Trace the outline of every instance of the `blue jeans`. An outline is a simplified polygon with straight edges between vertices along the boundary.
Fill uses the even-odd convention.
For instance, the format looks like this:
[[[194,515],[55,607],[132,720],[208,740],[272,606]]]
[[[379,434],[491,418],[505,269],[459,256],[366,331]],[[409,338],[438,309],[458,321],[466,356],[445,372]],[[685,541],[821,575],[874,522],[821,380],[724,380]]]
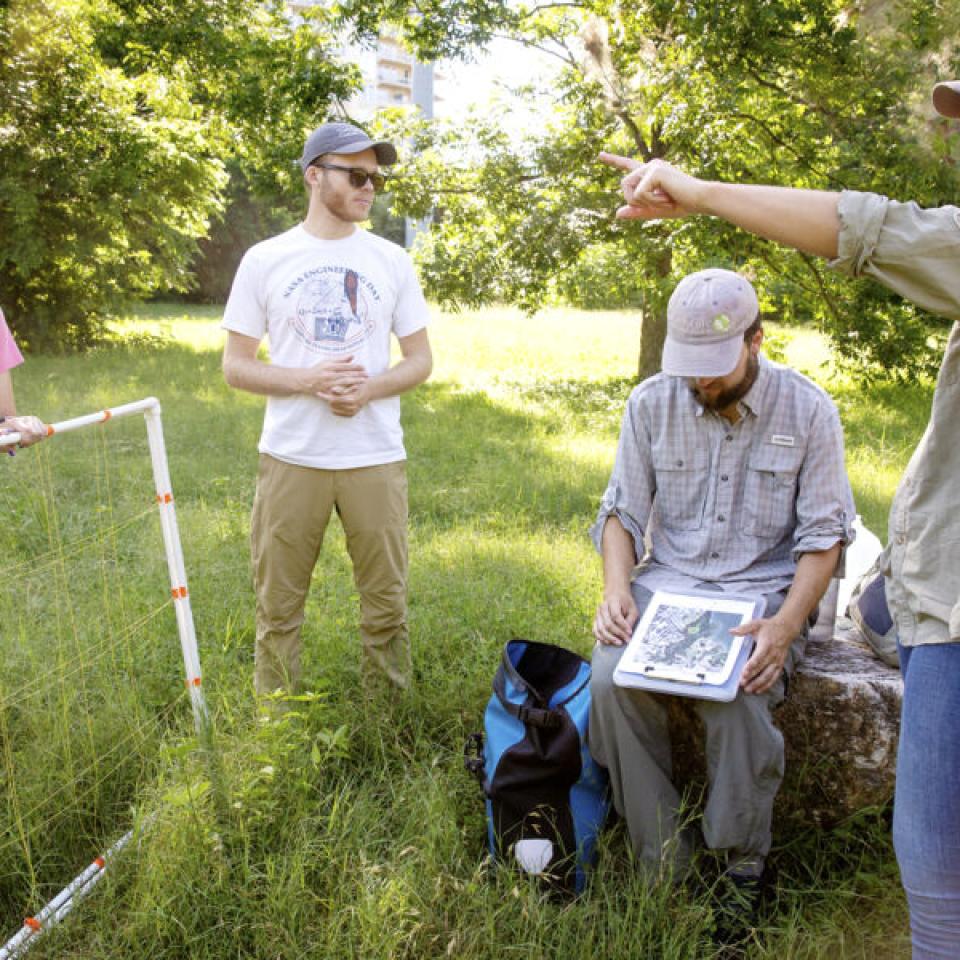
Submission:
[[[893,837],[903,884],[909,902],[914,960],[956,960],[960,955],[960,643],[945,643],[900,648],[900,663],[905,683],[897,769]]]

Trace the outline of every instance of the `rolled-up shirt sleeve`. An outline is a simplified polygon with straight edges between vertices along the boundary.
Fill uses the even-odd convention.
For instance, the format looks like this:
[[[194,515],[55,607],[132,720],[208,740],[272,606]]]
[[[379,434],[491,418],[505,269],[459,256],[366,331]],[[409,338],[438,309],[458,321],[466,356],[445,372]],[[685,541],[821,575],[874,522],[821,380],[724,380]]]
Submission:
[[[902,203],[877,194],[845,191],[841,194],[838,210],[841,227],[838,242],[838,257],[829,263],[831,268],[854,277],[868,276],[933,314],[954,320],[960,320],[960,271],[956,268],[960,259],[960,208],[953,206],[925,209],[912,202]]]
[[[839,542],[845,546],[854,539],[853,524],[855,509],[852,493],[845,468],[842,426],[835,405],[824,397],[813,413],[806,456],[798,478],[793,554],[796,559],[806,553],[826,551]]]
[[[645,554],[644,537],[656,487],[655,475],[652,464],[650,438],[642,417],[642,385],[633,391],[625,409],[613,472],[601,502],[597,518],[589,532],[597,551],[601,552],[603,530],[609,516],[616,516],[633,539],[636,557],[639,561]]]

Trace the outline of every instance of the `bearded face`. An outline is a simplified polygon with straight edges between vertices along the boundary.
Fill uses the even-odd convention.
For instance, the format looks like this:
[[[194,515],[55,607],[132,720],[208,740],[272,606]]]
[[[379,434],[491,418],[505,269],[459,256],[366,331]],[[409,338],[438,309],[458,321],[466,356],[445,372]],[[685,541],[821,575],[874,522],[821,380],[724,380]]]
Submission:
[[[736,371],[728,376],[710,379],[702,378],[688,380],[688,386],[700,404],[706,409],[717,411],[725,410],[735,404],[747,394],[756,380],[759,368],[758,355],[748,350],[746,363],[742,373]]]

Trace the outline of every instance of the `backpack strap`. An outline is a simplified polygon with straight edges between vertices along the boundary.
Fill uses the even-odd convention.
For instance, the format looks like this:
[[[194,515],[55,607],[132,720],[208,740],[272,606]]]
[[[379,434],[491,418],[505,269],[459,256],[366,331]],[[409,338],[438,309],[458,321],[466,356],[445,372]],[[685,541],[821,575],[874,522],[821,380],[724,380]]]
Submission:
[[[517,704],[510,701],[506,692],[506,675],[504,670],[500,669],[495,674],[493,686],[494,691],[504,709],[519,720],[525,725],[548,729],[559,727],[562,723],[562,718],[555,709],[537,707],[526,704]]]
[[[563,700],[557,703],[555,707],[562,707],[573,700],[589,685],[592,674],[592,668],[587,670],[584,680],[572,693]]]
[[[485,759],[483,734],[479,732],[474,732],[467,737],[464,747],[464,768],[475,777],[483,785],[484,777]]]

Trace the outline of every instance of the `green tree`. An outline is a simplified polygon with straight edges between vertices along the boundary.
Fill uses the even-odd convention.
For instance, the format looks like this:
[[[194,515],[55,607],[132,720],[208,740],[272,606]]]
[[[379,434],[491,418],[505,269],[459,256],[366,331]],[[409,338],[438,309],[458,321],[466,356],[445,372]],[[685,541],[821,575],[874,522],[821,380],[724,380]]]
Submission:
[[[333,98],[349,94],[356,76],[331,56],[332,38],[319,18],[313,26],[292,26],[283,7],[250,0],[15,0],[0,11],[0,297],[17,334],[29,347],[82,346],[97,338],[107,317],[131,300],[158,290],[185,290],[194,281],[190,267],[213,216],[223,208],[227,161],[233,161],[256,191],[297,193],[300,183],[292,164],[306,128],[325,115]]]
[[[666,299],[682,274],[709,264],[732,265],[755,276],[768,315],[820,325],[862,372],[928,373],[936,363],[938,326],[915,309],[871,285],[839,283],[822,264],[707,220],[624,226],[612,220],[617,177],[594,160],[599,149],[673,160],[705,177],[833,188],[872,189],[934,205],[959,195],[956,168],[942,162],[958,145],[947,124],[927,118],[922,100],[937,69],[960,68],[956,13],[939,16],[917,0],[870,5],[866,26],[853,6],[840,0],[733,0],[705,3],[687,0],[581,1],[516,10],[506,27],[521,43],[547,47],[563,60],[552,115],[519,145],[495,118],[448,130],[407,120],[416,148],[397,202],[404,211],[442,210],[441,222],[418,252],[433,294],[450,304],[505,300],[533,310],[559,296],[590,305],[636,304],[643,318],[640,375],[658,370]],[[475,160],[463,162],[465,142],[481,149]],[[476,15],[485,24],[489,10],[481,4]]]

